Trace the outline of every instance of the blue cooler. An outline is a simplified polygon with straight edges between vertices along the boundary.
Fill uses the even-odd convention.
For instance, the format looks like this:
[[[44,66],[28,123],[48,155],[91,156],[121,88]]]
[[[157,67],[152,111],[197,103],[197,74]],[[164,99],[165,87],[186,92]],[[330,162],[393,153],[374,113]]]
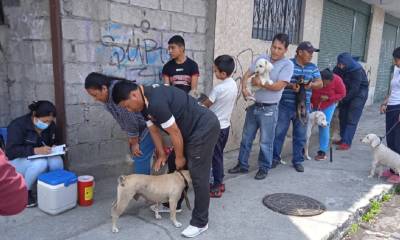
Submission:
[[[77,176],[72,172],[64,170],[56,170],[41,174],[38,178],[37,188],[38,198],[38,207],[43,211],[50,214],[55,215],[65,211],[72,208],[76,206],[77,202]]]

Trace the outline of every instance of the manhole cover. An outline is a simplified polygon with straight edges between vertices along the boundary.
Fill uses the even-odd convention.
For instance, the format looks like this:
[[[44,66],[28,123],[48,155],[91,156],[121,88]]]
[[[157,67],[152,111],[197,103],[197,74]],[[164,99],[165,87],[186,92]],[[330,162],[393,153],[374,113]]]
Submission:
[[[302,216],[311,216],[318,215],[324,212],[326,208],[323,204],[316,200],[306,196],[294,194],[286,193],[274,193],[276,194],[266,195],[263,200],[263,204],[270,209],[285,215]]]

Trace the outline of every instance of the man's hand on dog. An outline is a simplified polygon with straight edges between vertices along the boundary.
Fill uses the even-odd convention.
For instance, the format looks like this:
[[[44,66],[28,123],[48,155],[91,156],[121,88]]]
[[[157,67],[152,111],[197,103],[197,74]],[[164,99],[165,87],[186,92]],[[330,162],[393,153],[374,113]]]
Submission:
[[[297,91],[298,93],[300,89],[300,85],[296,83],[290,83],[289,85],[288,83],[288,88],[292,89],[293,91],[297,93]]]
[[[186,163],[186,160],[184,156],[180,157],[176,156],[175,161],[176,169],[179,170],[183,169]]]
[[[167,159],[166,155],[161,155],[163,156],[158,156],[156,161],[154,162],[153,167],[154,171],[157,172],[164,166],[166,161],[167,161]]]
[[[262,88],[263,86],[259,76],[257,75],[255,76],[251,79],[251,82],[252,86],[257,87],[258,87]]]

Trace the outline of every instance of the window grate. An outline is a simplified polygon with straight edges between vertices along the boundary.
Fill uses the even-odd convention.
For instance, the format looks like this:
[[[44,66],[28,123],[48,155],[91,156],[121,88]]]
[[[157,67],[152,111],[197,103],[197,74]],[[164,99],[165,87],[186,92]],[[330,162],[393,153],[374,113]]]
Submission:
[[[278,33],[284,33],[288,34],[290,43],[298,43],[300,38],[300,27],[302,8],[303,0],[254,0],[253,22],[252,37],[256,39],[260,39],[270,41],[272,40],[274,35]]]

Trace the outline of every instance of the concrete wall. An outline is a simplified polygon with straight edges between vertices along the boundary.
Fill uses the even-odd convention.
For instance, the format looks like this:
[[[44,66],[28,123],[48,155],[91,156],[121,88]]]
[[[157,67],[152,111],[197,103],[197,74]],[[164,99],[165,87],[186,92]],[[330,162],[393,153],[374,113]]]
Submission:
[[[51,52],[49,14],[48,0],[2,0],[4,11],[6,24],[0,26],[0,126],[7,126],[12,119],[28,112],[28,104],[35,100],[47,100],[54,101],[54,91]]]
[[[124,77],[145,84],[160,82],[162,65],[170,59],[166,49],[168,39],[173,35],[178,34],[183,35],[186,41],[186,54],[199,64],[200,72],[199,90],[206,91],[210,89],[212,76],[211,66],[205,58],[212,59],[213,43],[209,38],[213,36],[213,31],[209,31],[207,18],[213,15],[208,11],[209,7],[206,0],[150,0],[146,1],[132,0],[70,0],[62,2],[62,19],[64,62],[66,89],[67,134],[69,149],[69,157],[72,168],[78,171],[86,170],[96,175],[107,175],[117,173],[126,167],[123,163],[128,152],[126,137],[109,113],[104,110],[102,106],[93,102],[86,93],[83,86],[85,77],[92,71],[101,71],[107,74]]]
[[[215,57],[222,54],[229,54],[235,57],[237,68],[233,78],[237,81],[238,87],[241,78],[248,68],[251,62],[259,55],[268,51],[271,45],[271,41],[265,41],[252,38],[253,4],[253,0],[244,5],[242,0],[217,0],[217,13],[215,33]],[[306,27],[301,27],[303,36],[299,41],[306,40],[311,41],[314,46],[319,46],[319,32],[322,16],[322,7],[323,1],[317,0],[306,0],[304,8],[304,16],[303,25]],[[226,149],[229,150],[237,149],[240,144],[245,115],[245,109],[248,103],[243,100],[242,96],[240,96],[235,107],[232,117],[232,125],[229,140]],[[296,45],[290,45],[287,57],[292,58],[295,53]],[[312,62],[317,62],[317,56],[315,56]],[[289,136],[292,134],[289,130]]]
[[[131,79],[147,84],[160,81],[160,70],[169,57],[166,49],[168,38],[175,34],[183,35],[187,43],[187,54],[200,65],[200,90],[208,93],[217,80],[212,81],[212,59],[221,54],[229,54],[235,57],[237,68],[233,78],[239,83],[242,76],[256,56],[269,50],[271,42],[251,38],[253,11],[253,0],[245,4],[239,0],[150,0],[146,1],[132,0],[60,0],[61,5],[63,49],[67,123],[67,143],[69,147],[69,158],[73,169],[79,172],[88,172],[100,176],[118,173],[123,169],[128,170],[124,161],[128,152],[125,134],[101,105],[94,103],[86,93],[83,87],[84,78],[90,71],[98,71]],[[7,24],[0,27],[0,126],[5,126],[14,118],[27,112],[27,106],[32,100],[43,99],[54,101],[48,0],[2,0]],[[373,98],[379,58],[380,45],[385,12],[380,7],[373,7],[373,14],[368,42],[367,59],[365,64],[371,83],[370,99]],[[319,0],[306,0],[304,6],[301,40],[311,41],[315,46],[319,46],[323,3]],[[238,149],[240,142],[247,103],[239,96],[232,118],[231,134],[226,150]],[[296,46],[291,44],[287,57],[293,57]],[[317,54],[312,61],[317,62]]]

